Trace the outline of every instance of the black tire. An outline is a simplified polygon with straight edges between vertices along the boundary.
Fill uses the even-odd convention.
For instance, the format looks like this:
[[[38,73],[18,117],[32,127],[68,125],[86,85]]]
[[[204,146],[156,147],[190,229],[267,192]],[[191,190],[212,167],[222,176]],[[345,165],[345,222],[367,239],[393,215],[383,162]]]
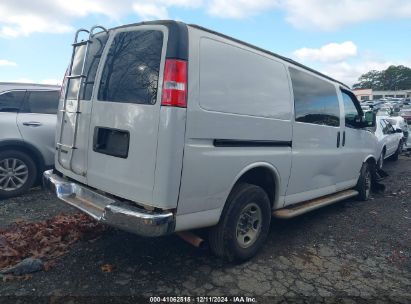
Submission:
[[[267,193],[261,187],[246,183],[242,183],[235,186],[228,198],[224,209],[218,224],[209,230],[209,243],[211,251],[219,257],[232,261],[240,262],[251,258],[256,254],[263,244],[269,232],[271,217],[271,205]],[[245,248],[241,246],[241,241],[237,240],[241,237],[241,233],[237,233],[243,228],[243,224],[242,220],[249,220],[252,216],[245,215],[247,207],[256,209],[262,220],[257,225],[259,231],[256,235],[253,242]],[[256,230],[248,226],[249,231],[251,229]]]
[[[357,183],[356,189],[359,193],[358,195],[358,199],[362,201],[367,201],[369,198],[371,192],[371,188],[374,175],[372,171],[372,167],[367,163],[363,163],[360,173],[360,176]]]
[[[380,158],[379,157],[377,165],[378,169],[382,169],[383,167],[385,156],[385,147],[381,153]]]
[[[36,180],[38,174],[38,170],[36,165],[32,158],[27,154],[23,152],[16,150],[6,150],[0,152],[0,164],[7,159],[16,159],[22,162],[27,167],[28,173],[27,178],[23,184],[19,187],[13,190],[6,190],[1,188],[5,188],[0,185],[0,198],[5,199],[3,198],[8,198],[20,195],[25,193],[32,187]]]
[[[397,161],[399,157],[399,156],[402,152],[402,148],[403,144],[402,140],[400,140],[399,144],[395,153],[393,154],[392,159],[393,161]]]

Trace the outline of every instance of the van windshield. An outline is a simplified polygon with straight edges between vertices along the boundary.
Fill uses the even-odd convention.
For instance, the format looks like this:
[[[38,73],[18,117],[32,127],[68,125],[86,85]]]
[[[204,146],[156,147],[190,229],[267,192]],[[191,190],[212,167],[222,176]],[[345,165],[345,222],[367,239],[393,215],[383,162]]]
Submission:
[[[80,89],[80,100],[90,100],[91,98],[92,92],[94,85],[97,70],[101,57],[103,51],[107,41],[109,35],[105,32],[101,32],[93,36],[88,46],[87,55],[84,67],[84,75],[87,77],[84,79],[69,79],[67,98],[70,99],[77,99],[77,94]],[[85,45],[77,47],[73,62],[72,70],[71,75],[80,75],[84,59],[86,49]]]

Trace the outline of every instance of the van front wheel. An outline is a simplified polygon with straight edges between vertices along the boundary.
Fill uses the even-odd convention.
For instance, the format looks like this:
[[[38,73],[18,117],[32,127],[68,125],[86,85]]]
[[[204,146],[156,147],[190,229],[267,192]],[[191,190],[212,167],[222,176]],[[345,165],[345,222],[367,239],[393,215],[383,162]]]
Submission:
[[[356,190],[359,192],[358,197],[361,201],[365,201],[368,200],[370,195],[372,182],[372,178],[373,174],[372,174],[370,165],[367,163],[363,163],[361,170],[360,176],[357,183]]]
[[[211,228],[209,232],[209,240],[210,248],[214,254],[222,258],[226,258],[230,261],[244,261],[254,256],[263,244],[268,234],[270,225],[271,215],[271,208],[269,199],[266,193],[261,187],[250,184],[243,183],[236,186],[235,187],[229,197],[219,222],[217,226]]]

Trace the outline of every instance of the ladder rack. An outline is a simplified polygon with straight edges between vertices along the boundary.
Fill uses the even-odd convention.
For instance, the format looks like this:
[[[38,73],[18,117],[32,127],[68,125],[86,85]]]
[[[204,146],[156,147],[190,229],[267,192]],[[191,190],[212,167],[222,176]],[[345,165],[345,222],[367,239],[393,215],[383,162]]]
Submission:
[[[82,86],[85,82],[88,76],[85,72],[86,63],[89,47],[92,42],[92,39],[95,34],[94,32],[96,29],[100,29],[104,32],[108,33],[108,30],[101,26],[97,25],[88,30],[82,28],[76,31],[74,41],[72,45],[73,47],[70,64],[65,78],[67,78],[67,83],[61,111],[60,109],[61,114],[60,123],[60,131],[57,144],[58,153],[57,158],[60,165],[65,169],[74,172],[75,174],[85,176],[87,171],[76,172],[73,167],[73,153],[78,147],[76,146],[77,142],[77,137],[80,111],[80,103]],[[68,90],[70,86],[70,80],[80,80],[76,97],[76,102],[75,111],[68,111],[67,108]],[[66,113],[74,114],[73,135],[70,143],[63,143],[64,127],[66,123]],[[81,70],[80,74],[72,74],[74,61],[76,54],[77,48],[81,47],[85,46],[84,56],[81,65]],[[61,154],[62,150],[65,153],[69,152],[69,165],[65,166],[61,159]],[[88,39],[86,40],[78,41],[80,33],[88,33]],[[68,149],[69,151],[63,150]]]

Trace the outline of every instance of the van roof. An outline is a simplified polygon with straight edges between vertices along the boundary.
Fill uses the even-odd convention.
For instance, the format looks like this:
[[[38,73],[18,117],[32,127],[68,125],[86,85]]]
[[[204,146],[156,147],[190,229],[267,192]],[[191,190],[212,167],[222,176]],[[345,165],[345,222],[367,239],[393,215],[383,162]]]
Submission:
[[[202,30],[210,33],[230,40],[273,56],[304,69],[341,85],[350,90],[350,87],[342,82],[335,79],[320,72],[300,63],[293,60],[289,58],[256,46],[232,37],[215,31],[195,24],[188,24],[180,21],[168,20],[158,20],[154,21],[148,21],[124,25],[117,27],[112,29],[122,28],[130,26],[147,25],[164,25],[168,27],[176,36],[182,38],[181,31],[183,26],[188,26]],[[185,55],[187,52],[187,43],[186,39],[182,39],[177,42],[178,38],[173,41],[168,41],[174,45],[167,50],[173,51],[171,57],[181,53]],[[181,41],[183,42],[183,45],[180,45]],[[179,50],[176,52],[175,50]]]
[[[195,24],[186,24],[189,26],[214,34],[233,41],[244,45],[257,50],[268,54],[278,58],[309,71],[327,79],[340,84],[341,85],[349,89],[351,89],[347,85],[333,78],[313,69],[307,66],[295,61],[294,60],[289,58],[256,46],[235,38],[226,35]]]

